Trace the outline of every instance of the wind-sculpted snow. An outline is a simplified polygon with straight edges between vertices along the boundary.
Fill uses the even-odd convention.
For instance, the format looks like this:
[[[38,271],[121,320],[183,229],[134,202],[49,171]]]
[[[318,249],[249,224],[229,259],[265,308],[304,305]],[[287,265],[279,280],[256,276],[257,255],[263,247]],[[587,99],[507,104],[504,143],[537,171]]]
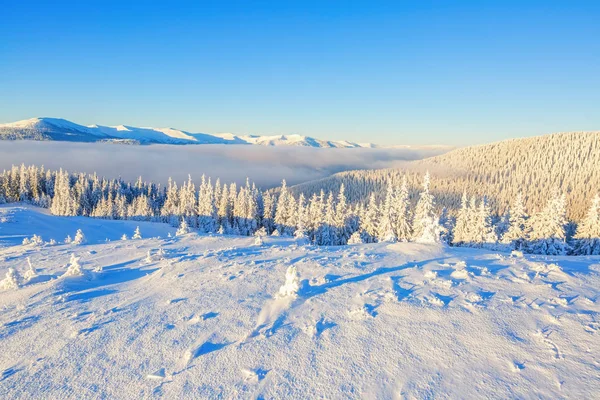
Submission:
[[[595,398],[600,380],[600,293],[600,257],[503,256],[489,251],[410,243],[353,245],[340,247],[298,246],[294,239],[267,236],[259,246],[251,237],[187,234],[174,237],[175,229],[162,224],[55,217],[39,213],[35,208],[9,206],[0,209],[0,275],[4,276],[10,267],[22,276],[33,264],[38,278],[0,292],[0,398],[402,398]],[[85,234],[85,244],[20,244],[20,238],[36,233],[45,241],[74,234],[78,228]],[[64,276],[74,253],[84,276]],[[143,240],[120,240],[120,233],[130,235],[139,226]]]

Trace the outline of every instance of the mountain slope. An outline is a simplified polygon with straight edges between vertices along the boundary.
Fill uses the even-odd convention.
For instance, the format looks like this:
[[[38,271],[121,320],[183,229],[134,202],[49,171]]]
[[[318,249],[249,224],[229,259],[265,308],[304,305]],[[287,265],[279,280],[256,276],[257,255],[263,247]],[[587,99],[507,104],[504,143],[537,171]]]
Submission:
[[[458,208],[463,189],[472,195],[486,195],[498,213],[502,213],[518,193],[522,193],[530,214],[542,207],[555,189],[566,194],[570,217],[577,220],[584,215],[594,194],[600,190],[600,132],[570,132],[519,139],[514,139],[483,145],[461,148],[430,158],[407,162],[397,169],[343,172],[324,179],[295,186],[292,190],[296,193],[302,192],[309,195],[324,190],[337,190],[343,182],[351,201],[365,201],[368,194],[374,190],[383,193],[389,179],[398,183],[406,172],[412,188],[412,196],[416,198],[423,172],[429,170],[432,176],[432,189],[437,196],[439,207]]]
[[[361,144],[345,141],[327,141],[299,135],[282,135],[270,136],[219,134],[192,133],[171,128],[143,128],[121,125],[112,127],[97,125],[84,126],[62,119],[43,117],[45,118],[36,118],[5,124],[0,124],[0,139],[9,140],[43,140],[89,142],[104,141],[127,141],[145,144],[157,143],[166,144],[247,144],[267,146],[296,146],[326,148],[339,148],[378,147],[372,144]]]

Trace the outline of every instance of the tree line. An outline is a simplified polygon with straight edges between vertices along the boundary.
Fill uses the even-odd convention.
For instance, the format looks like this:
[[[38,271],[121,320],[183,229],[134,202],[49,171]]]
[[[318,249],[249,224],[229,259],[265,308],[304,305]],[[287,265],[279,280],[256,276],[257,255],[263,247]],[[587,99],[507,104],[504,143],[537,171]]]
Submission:
[[[0,202],[25,202],[48,208],[55,215],[163,222],[208,233],[263,236],[270,235],[292,236],[319,245],[343,245],[357,243],[408,241],[427,243],[444,242],[450,245],[521,251],[537,254],[562,255],[568,254],[587,255],[600,255],[600,197],[595,195],[586,215],[577,226],[568,220],[565,195],[556,190],[540,211],[528,215],[522,196],[518,195],[502,215],[494,214],[485,196],[469,196],[464,191],[458,209],[439,209],[430,188],[429,172],[423,176],[418,195],[412,201],[406,176],[399,182],[389,180],[382,193],[371,192],[365,202],[349,203],[343,183],[336,193],[322,190],[306,198],[304,194],[294,195],[284,182],[276,191],[261,191],[247,179],[245,185],[227,184],[203,176],[197,188],[191,177],[180,185],[170,179],[166,187],[139,179],[134,183],[116,179],[99,178],[96,174],[71,174],[64,170],[52,171],[43,167],[20,165],[0,173]]]

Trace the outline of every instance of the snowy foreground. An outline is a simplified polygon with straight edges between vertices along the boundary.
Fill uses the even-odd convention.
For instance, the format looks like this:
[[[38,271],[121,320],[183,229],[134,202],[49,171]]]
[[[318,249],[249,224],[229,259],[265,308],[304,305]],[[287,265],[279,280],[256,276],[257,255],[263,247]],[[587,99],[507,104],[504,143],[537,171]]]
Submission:
[[[27,256],[38,274],[17,289],[0,290],[0,398],[302,398],[597,398],[600,381],[600,257],[521,257],[471,249],[414,244],[377,244],[330,247],[297,246],[292,239],[268,237],[260,247],[247,237],[185,235],[168,239],[177,230],[164,224],[143,223],[49,216],[46,211],[27,207],[7,206],[0,208],[0,275],[12,267],[23,276],[29,268]],[[85,275],[63,276],[74,252]],[[59,245],[21,245],[23,238],[38,234],[45,241],[56,240]],[[73,238],[80,227],[88,241],[83,245],[60,244],[68,234]],[[124,233],[130,238],[138,224],[143,240],[119,240]],[[290,266],[294,266],[300,276],[297,284]],[[287,270],[291,281],[284,285]]]

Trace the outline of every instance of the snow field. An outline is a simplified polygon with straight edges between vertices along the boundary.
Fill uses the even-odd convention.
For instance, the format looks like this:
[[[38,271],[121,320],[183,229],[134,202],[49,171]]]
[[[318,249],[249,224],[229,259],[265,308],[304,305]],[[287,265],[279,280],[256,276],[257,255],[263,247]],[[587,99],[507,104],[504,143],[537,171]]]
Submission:
[[[32,265],[38,276],[16,289],[0,290],[0,398],[317,398],[491,398],[594,398],[600,381],[600,294],[600,257],[519,256],[474,249],[412,243],[361,244],[339,247],[300,246],[292,238],[262,237],[263,245],[256,246],[254,237],[175,235],[176,229],[163,224],[51,216],[36,208],[2,207],[0,229],[0,277],[11,268],[23,275]],[[38,234],[46,241],[73,235],[80,228],[86,239],[84,244],[22,245],[22,238]],[[86,275],[64,276],[74,254]],[[121,240],[123,233],[131,237],[138,225],[143,239]]]

